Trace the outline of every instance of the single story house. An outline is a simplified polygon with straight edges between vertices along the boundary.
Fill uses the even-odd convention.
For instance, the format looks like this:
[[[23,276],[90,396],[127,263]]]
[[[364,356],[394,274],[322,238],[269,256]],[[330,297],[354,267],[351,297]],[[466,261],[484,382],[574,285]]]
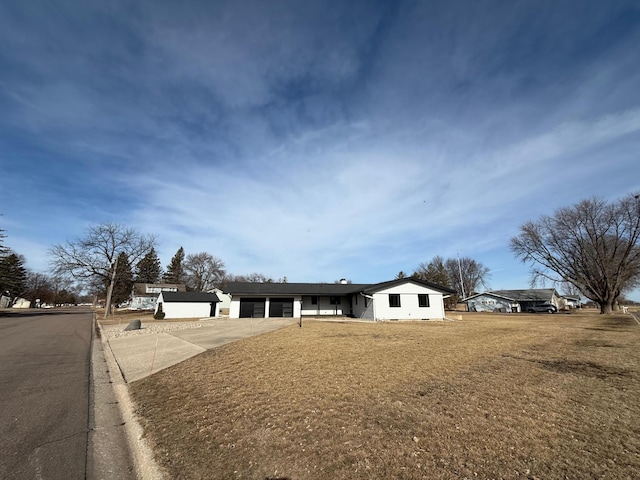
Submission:
[[[183,284],[162,284],[134,283],[132,290],[130,303],[128,309],[133,310],[155,310],[158,294],[162,292],[186,292],[186,286]]]
[[[202,318],[215,317],[219,315],[218,308],[219,298],[215,293],[199,292],[163,292],[158,295],[156,308],[154,313],[158,313],[161,308],[165,319],[182,318]]]
[[[562,298],[555,289],[523,289],[521,290],[496,290],[479,293],[470,296],[462,300],[468,307],[468,311],[481,312],[508,312],[512,313],[521,312],[526,312],[531,306],[542,304],[554,304],[559,310],[563,304]]]
[[[231,296],[229,318],[248,318],[291,317],[298,318],[306,316],[320,317],[335,316],[345,316],[373,321],[443,319],[445,315],[443,298],[456,292],[452,290],[414,278],[405,278],[374,284],[352,284],[344,282],[332,284],[324,283],[273,283],[231,282],[221,287],[223,291]]]

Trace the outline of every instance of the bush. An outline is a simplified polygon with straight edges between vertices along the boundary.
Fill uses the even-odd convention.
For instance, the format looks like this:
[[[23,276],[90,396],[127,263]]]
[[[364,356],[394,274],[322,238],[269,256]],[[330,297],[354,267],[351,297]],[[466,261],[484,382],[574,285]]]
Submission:
[[[154,315],[154,319],[159,320],[164,319],[165,315],[164,311],[163,313],[162,303],[158,303],[158,308],[155,314]]]

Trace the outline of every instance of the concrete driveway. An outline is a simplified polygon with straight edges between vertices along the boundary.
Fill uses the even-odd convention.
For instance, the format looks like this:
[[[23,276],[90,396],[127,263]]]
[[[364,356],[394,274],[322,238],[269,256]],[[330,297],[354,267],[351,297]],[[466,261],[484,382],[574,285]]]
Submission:
[[[129,383],[143,378],[151,374],[178,363],[203,352],[234,341],[276,330],[297,323],[299,319],[291,318],[262,318],[258,319],[210,319],[191,322],[144,323],[139,331],[123,332],[125,325],[102,326],[102,332],[106,339],[105,344],[112,352],[126,382]]]

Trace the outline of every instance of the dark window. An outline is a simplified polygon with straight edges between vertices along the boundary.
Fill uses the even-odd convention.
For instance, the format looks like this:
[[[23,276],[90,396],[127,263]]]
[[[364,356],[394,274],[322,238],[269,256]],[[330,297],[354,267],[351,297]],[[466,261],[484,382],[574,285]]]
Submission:
[[[389,294],[389,306],[394,308],[401,307],[400,296],[399,294]]]
[[[418,299],[419,307],[429,307],[429,298],[428,294],[418,294]]]
[[[317,305],[318,303],[318,297],[316,296],[312,296],[311,299],[311,304],[313,305]]]
[[[330,297],[330,304],[333,305],[340,305],[341,303],[341,298],[339,297],[334,296]]]

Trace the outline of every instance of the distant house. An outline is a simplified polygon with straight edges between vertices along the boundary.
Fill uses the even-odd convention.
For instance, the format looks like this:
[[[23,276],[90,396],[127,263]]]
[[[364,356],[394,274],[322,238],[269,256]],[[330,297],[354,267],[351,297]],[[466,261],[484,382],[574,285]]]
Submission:
[[[128,308],[132,310],[155,310],[158,294],[162,292],[185,292],[186,288],[184,284],[161,284],[135,283],[132,290],[131,301]]]
[[[404,278],[376,284],[322,283],[271,283],[231,282],[221,288],[224,292],[231,295],[229,318],[238,318],[301,317],[306,316],[320,317],[337,316],[345,316],[373,321],[443,319],[445,315],[443,298],[456,292],[452,290],[414,278]]]
[[[208,290],[208,293],[214,293],[218,296],[219,300],[218,309],[218,316],[224,317],[228,317],[229,315],[231,299],[231,295],[224,293],[221,289],[217,288],[212,288],[214,289]]]
[[[216,317],[219,315],[218,308],[219,298],[215,293],[201,292],[161,292],[157,299],[157,304],[155,308],[155,314],[161,307],[166,319],[181,318],[203,318]]]
[[[461,300],[468,305],[468,311],[481,312],[525,312],[532,306],[546,303],[555,305],[559,310],[563,304],[562,298],[555,289],[523,289],[521,290],[494,290],[476,294]]]

